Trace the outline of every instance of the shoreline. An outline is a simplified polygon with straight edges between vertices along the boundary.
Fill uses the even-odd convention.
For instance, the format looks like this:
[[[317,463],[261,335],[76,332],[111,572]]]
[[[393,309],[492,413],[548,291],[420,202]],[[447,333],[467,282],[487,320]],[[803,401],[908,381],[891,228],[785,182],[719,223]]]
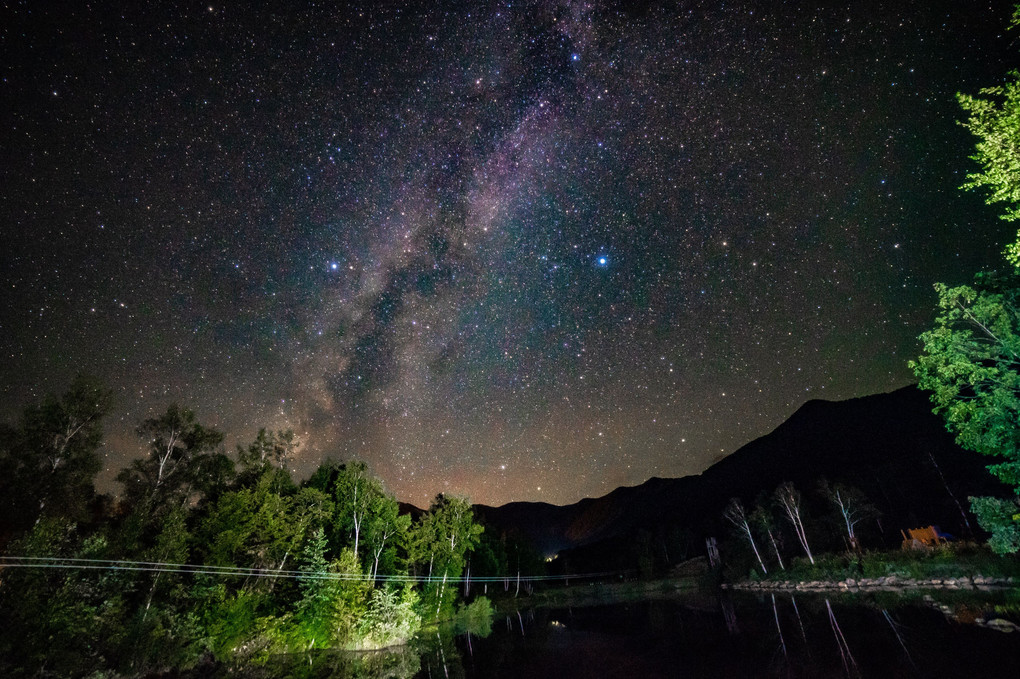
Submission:
[[[930,589],[990,591],[997,589],[1007,589],[1020,585],[1015,577],[988,577],[980,575],[942,578],[929,578],[915,579],[892,575],[878,578],[848,578],[841,580],[813,580],[809,581],[783,580],[742,581],[734,583],[721,583],[720,588],[725,590],[764,591],[823,592],[830,591],[850,592],[865,591],[894,591]]]

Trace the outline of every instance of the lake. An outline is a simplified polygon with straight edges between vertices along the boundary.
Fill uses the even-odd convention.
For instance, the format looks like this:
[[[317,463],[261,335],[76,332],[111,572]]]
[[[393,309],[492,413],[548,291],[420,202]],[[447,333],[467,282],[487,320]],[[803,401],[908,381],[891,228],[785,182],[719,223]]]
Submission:
[[[355,654],[322,654],[315,657],[281,659],[265,676],[364,677],[481,678],[702,677],[1020,677],[1020,630],[1009,633],[974,623],[994,613],[996,605],[1010,607],[1015,620],[1019,600],[1016,593],[935,592],[906,599],[895,593],[864,595],[791,595],[710,593],[701,592],[633,602],[515,610],[492,618],[491,629],[476,625],[473,633],[449,629],[425,635],[413,646],[390,652]]]

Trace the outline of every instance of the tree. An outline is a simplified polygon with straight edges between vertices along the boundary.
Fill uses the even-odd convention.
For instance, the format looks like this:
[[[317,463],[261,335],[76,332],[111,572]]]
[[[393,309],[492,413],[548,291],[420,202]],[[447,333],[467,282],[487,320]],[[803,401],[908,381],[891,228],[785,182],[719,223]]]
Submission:
[[[1005,85],[979,90],[980,97],[959,93],[956,97],[969,118],[961,124],[977,137],[976,152],[971,158],[981,165],[980,171],[969,174],[964,189],[987,189],[989,193],[985,200],[988,204],[1007,203],[1001,218],[1008,221],[1020,220],[1020,72],[1012,71]],[[1004,253],[1008,261],[1020,268],[1020,230],[1015,240],[1006,246]],[[1020,24],[1020,6],[1014,11],[1013,26]]]
[[[320,526],[306,541],[300,561],[299,587],[302,595],[297,604],[296,612],[310,647],[316,644],[323,648],[330,637],[330,620],[334,602],[337,597],[338,582],[330,571],[330,564],[326,557],[327,545],[324,531]]]
[[[787,482],[780,485],[774,493],[774,498],[777,504],[782,510],[784,516],[791,525],[797,538],[811,563],[815,563],[808,542],[802,518],[801,507],[801,496],[792,483]]]
[[[723,517],[733,525],[741,535],[749,543],[758,562],[762,570],[763,574],[767,574],[767,569],[756,545],[745,510],[739,498],[733,497],[729,502],[723,512]]]
[[[308,642],[307,647],[327,647],[334,644],[346,643],[360,620],[364,619],[372,588],[361,572],[360,565],[350,548],[342,549],[338,559],[330,562],[326,556],[327,544],[324,529],[318,528],[306,541],[300,561],[299,585],[302,595],[297,604],[297,618]]]
[[[48,396],[39,404],[26,408],[17,427],[5,426],[0,431],[0,504],[4,521],[17,530],[25,529],[42,516],[64,516],[75,519],[86,518],[88,504],[94,496],[93,478],[102,467],[98,452],[103,440],[102,420],[112,408],[112,392],[96,378],[78,375],[62,397]]]
[[[370,475],[366,463],[359,461],[351,461],[339,464],[331,460],[326,460],[308,480],[307,485],[325,493],[334,501],[334,516],[332,530],[331,543],[335,550],[347,542],[343,539],[349,537],[353,542],[353,550],[356,555],[360,555],[362,534],[369,516],[374,509],[383,510],[383,505],[379,501],[385,494],[379,481]]]
[[[98,674],[106,667],[106,659],[117,650],[117,637],[122,634],[125,619],[123,573],[110,570],[7,568],[0,583],[0,627],[5,631],[0,637],[0,672],[5,676],[82,676]],[[43,517],[11,545],[11,553],[25,557],[44,558],[100,559],[109,558],[108,546],[102,534],[83,538],[73,523],[62,517]]]
[[[379,573],[381,563],[391,571],[398,541],[406,534],[411,522],[410,514],[400,515],[398,502],[393,498],[384,494],[379,494],[372,499],[364,526],[366,547],[372,560],[371,577],[373,584]]]
[[[1012,275],[977,274],[974,286],[949,287],[936,283],[939,300],[939,312],[934,329],[920,335],[925,351],[910,366],[919,380],[919,387],[930,391],[935,412],[942,416],[961,447],[1002,460],[987,467],[991,473],[1020,494],[1020,277]],[[1015,517],[1005,524],[1001,522],[1002,512],[986,512],[978,515],[980,525],[993,533],[1014,530]],[[998,544],[1009,544],[1009,540],[999,540]]]
[[[159,532],[152,548],[142,555],[143,560],[155,563],[162,563],[179,564],[188,562],[188,544],[190,536],[185,523],[187,514],[184,508],[175,505],[159,525]],[[147,615],[151,606],[162,572],[157,570],[153,576],[146,602],[143,618]],[[175,580],[180,576],[169,576]]]
[[[856,526],[862,521],[876,515],[877,511],[875,507],[859,489],[838,483],[831,487],[824,478],[820,484],[821,493],[834,505],[838,512],[842,523],[847,533],[847,538],[850,549],[856,551],[860,550],[860,544],[856,532]]]
[[[293,456],[298,445],[292,430],[273,431],[262,428],[258,432],[254,441],[245,448],[240,445],[237,446],[237,456],[240,469],[240,476],[239,481],[241,485],[250,484],[261,475],[264,470],[271,467],[285,470],[288,462]]]
[[[368,609],[361,623],[362,635],[365,640],[362,645],[374,648],[379,648],[406,643],[421,627],[421,616],[414,610],[418,599],[417,594],[408,582],[402,588],[390,587],[383,587],[372,590]]]
[[[941,414],[961,447],[1006,460],[988,467],[989,471],[1020,494],[1020,307],[1020,279],[1015,275],[977,274],[974,286],[949,287],[940,283],[936,284],[939,312],[934,329],[921,335],[925,352],[910,364],[923,389],[930,390],[935,412]],[[1012,71],[1005,85],[982,89],[978,97],[958,93],[958,101],[969,117],[961,124],[977,137],[973,158],[980,166],[980,171],[969,174],[963,189],[988,189],[987,204],[1006,203],[1001,219],[1012,221],[1020,220],[1020,71]],[[1007,511],[1008,506],[1020,507],[1019,501],[998,501],[991,498],[971,498],[972,508],[982,526],[993,534],[991,544],[1009,553],[1020,549],[1014,537],[1020,527],[1020,512]],[[1020,230],[1015,240],[1006,246],[1004,256],[1020,275]],[[1020,5],[1015,6],[1011,27],[1020,26]]]
[[[980,524],[990,530],[992,535],[989,541],[989,546],[996,554],[1013,554],[1020,550],[1020,503],[1015,499],[1004,499],[992,497],[973,497],[971,500],[972,508]]]
[[[773,548],[779,566],[781,570],[785,570],[785,566],[782,559],[775,533],[776,526],[774,518],[771,512],[759,503],[748,518],[749,523],[761,533],[764,533]]]
[[[407,540],[408,557],[411,562],[423,568],[427,559],[429,578],[438,578],[438,573],[442,571],[442,579],[437,582],[431,581],[426,588],[426,605],[435,605],[436,609],[433,615],[438,618],[444,603],[450,604],[452,599],[444,601],[444,595],[448,578],[457,578],[461,575],[465,562],[465,557],[479,542],[484,527],[474,521],[473,508],[467,500],[443,494],[439,494],[417,524],[413,525]]]
[[[225,493],[210,510],[208,517],[202,522],[199,537],[206,554],[206,563],[216,566],[238,566],[279,572],[283,570],[304,543],[309,532],[322,525],[329,511],[329,503],[321,492],[311,488],[302,488],[299,492],[292,484],[281,491],[278,487],[277,470],[267,470],[254,486]],[[257,587],[265,579],[257,578],[246,583],[249,589]],[[269,590],[276,580],[269,579]]]
[[[185,500],[190,495],[195,477],[195,462],[200,456],[213,453],[223,441],[223,434],[214,429],[205,427],[199,423],[193,411],[172,403],[162,416],[145,420],[138,429],[138,435],[149,442],[149,455],[145,458],[136,460],[116,477],[124,485],[127,496],[136,502],[143,500],[159,502],[181,494]]]

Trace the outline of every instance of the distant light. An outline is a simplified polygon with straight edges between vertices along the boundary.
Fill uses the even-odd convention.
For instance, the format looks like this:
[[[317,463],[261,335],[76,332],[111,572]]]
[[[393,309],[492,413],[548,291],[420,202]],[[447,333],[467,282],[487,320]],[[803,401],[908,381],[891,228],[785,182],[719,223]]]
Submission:
[[[338,269],[338,265],[336,262],[332,262],[334,263],[331,263],[330,267],[332,270],[336,270]]]
[[[580,60],[580,55],[574,52],[571,56],[571,60],[575,62],[576,62]]]

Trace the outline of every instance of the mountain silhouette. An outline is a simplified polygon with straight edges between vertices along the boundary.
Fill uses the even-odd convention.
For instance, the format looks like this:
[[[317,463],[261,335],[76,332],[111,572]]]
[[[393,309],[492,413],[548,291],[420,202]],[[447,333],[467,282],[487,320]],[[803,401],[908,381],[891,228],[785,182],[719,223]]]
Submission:
[[[932,413],[927,395],[911,385],[892,392],[836,402],[810,400],[772,432],[745,445],[698,475],[676,478],[652,478],[639,486],[618,488],[606,495],[564,506],[516,501],[499,507],[476,505],[477,513],[491,530],[530,542],[545,555],[569,554],[577,564],[591,569],[626,563],[620,552],[632,551],[635,536],[659,537],[665,549],[665,534],[682,534],[694,556],[707,536],[724,536],[729,532],[720,515],[731,497],[740,497],[748,511],[781,483],[790,481],[801,491],[808,516],[814,519],[813,530],[829,542],[839,541],[839,527],[828,517],[833,511],[818,489],[820,481],[849,484],[861,490],[882,514],[865,527],[871,547],[899,545],[900,529],[935,524],[958,536],[979,530],[967,509],[969,495],[1007,495],[1010,491],[984,469],[991,460],[957,446],[940,418]]]

